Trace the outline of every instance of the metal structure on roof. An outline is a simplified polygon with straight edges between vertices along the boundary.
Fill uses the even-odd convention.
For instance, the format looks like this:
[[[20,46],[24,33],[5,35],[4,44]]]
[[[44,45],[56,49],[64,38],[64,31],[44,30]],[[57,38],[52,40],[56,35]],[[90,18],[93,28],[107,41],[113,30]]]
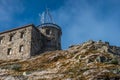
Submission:
[[[43,27],[54,27],[61,30],[61,27],[56,24],[50,23],[45,23],[38,26]]]
[[[52,15],[50,13],[48,8],[46,8],[45,12],[44,12],[40,15],[39,15],[41,19],[41,21],[40,19],[41,24],[48,23],[53,23]]]
[[[50,13],[49,9],[47,7],[46,10],[41,14],[39,14],[40,18],[40,20],[41,24],[37,26],[40,28],[45,27],[53,27],[58,29],[61,30],[60,26],[58,26],[58,25],[54,23],[52,16]]]

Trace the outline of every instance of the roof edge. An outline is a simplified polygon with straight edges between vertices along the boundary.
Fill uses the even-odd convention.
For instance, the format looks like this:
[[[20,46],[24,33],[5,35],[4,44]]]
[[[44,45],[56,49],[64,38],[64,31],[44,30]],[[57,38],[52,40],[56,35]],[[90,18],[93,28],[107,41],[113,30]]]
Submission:
[[[34,24],[29,24],[27,25],[21,26],[17,28],[15,28],[1,32],[0,33],[0,34],[4,34],[5,33],[14,31],[20,29],[32,26],[32,27],[36,28]]]

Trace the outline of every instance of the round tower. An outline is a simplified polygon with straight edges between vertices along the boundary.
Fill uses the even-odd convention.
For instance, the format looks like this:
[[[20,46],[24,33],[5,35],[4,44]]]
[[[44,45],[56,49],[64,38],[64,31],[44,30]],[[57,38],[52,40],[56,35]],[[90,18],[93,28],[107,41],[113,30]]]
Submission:
[[[39,27],[40,33],[41,31],[42,37],[43,47],[42,47],[44,51],[50,51],[57,50],[61,50],[61,40],[62,30],[61,29],[58,25],[53,23],[52,18],[47,8],[45,12],[44,11],[41,17],[41,25]]]

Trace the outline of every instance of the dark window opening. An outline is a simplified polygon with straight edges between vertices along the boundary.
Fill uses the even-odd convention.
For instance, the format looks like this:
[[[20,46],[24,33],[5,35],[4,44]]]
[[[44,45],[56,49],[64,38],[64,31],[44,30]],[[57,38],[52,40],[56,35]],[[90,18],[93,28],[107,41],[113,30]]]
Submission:
[[[8,48],[7,55],[10,55],[12,52],[11,53],[12,49],[10,48]]]
[[[4,39],[0,38],[0,44],[2,44],[3,40]]]
[[[60,45],[62,44],[58,43],[59,46],[62,46]]]
[[[51,47],[51,40],[47,40],[47,47]]]
[[[25,49],[23,49],[23,45],[20,45],[19,50],[19,52],[21,52]]]
[[[24,36],[24,32],[21,32],[20,38],[23,38]]]
[[[10,35],[9,41],[12,41],[13,39],[13,35]]]
[[[50,34],[50,30],[48,28],[46,31],[47,36],[48,35]]]

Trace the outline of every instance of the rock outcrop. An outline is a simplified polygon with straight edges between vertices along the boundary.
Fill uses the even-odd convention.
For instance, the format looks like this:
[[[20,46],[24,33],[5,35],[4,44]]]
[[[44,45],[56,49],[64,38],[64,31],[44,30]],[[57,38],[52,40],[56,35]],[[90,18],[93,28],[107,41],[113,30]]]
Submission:
[[[32,57],[32,58],[25,60],[14,60],[4,61],[0,61],[0,80],[120,80],[120,47],[115,46],[111,46],[108,42],[97,41],[99,42],[93,41],[89,41],[82,44],[70,46],[68,50],[64,50],[56,51],[46,52],[40,55]]]

